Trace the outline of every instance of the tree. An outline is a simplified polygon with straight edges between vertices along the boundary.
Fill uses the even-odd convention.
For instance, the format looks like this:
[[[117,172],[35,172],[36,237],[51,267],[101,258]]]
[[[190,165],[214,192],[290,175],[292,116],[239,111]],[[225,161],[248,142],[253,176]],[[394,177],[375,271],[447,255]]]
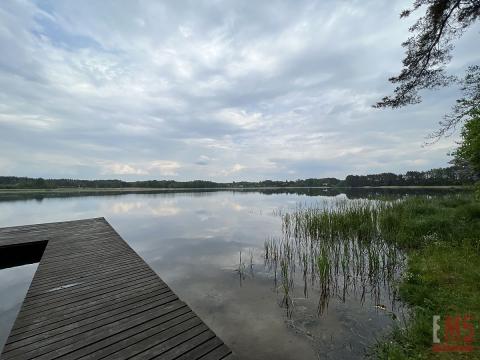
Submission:
[[[456,78],[445,73],[445,66],[450,60],[453,47],[453,41],[461,36],[467,28],[475,22],[480,16],[480,0],[415,0],[411,9],[404,10],[401,14],[400,18],[406,18],[423,6],[427,7],[424,15],[419,18],[409,30],[413,35],[406,40],[402,45],[406,50],[406,55],[403,61],[403,68],[398,76],[390,77],[389,81],[397,85],[392,96],[385,97],[374,106],[380,108],[388,107],[395,108],[420,102],[421,98],[417,91],[424,89],[432,89],[448,85]]]
[[[430,135],[431,139],[436,140],[450,133],[458,124],[463,123],[462,136],[463,140],[459,148],[453,152],[454,158],[453,163],[463,171],[467,173],[472,169],[478,177],[480,166],[480,127],[479,123],[480,105],[480,66],[476,65],[469,67],[463,80],[459,80],[455,77],[447,74],[445,68],[451,59],[451,54],[454,40],[459,38],[467,28],[480,18],[480,0],[415,0],[412,8],[403,11],[399,17],[403,18],[408,17],[422,7],[427,7],[424,15],[419,18],[409,30],[413,34],[402,45],[406,50],[406,54],[403,60],[403,67],[399,75],[390,78],[389,81],[397,85],[392,95],[385,97],[374,106],[378,108],[396,108],[421,102],[419,91],[425,89],[433,89],[448,85],[455,81],[460,82],[463,97],[456,102],[450,114],[445,115],[440,124],[440,129]]]
[[[472,169],[477,176],[480,176],[480,110],[476,110],[472,115],[471,119],[467,122],[465,124],[462,130],[462,141],[458,147],[453,154],[455,158],[460,161],[464,161],[468,163],[472,168]]]
[[[480,179],[480,109],[478,109],[471,114],[472,118],[466,122],[462,130],[462,138],[463,140],[458,148],[454,151],[454,161],[458,163],[465,163],[473,170],[474,176],[476,176],[477,180]],[[480,200],[480,181],[477,181],[475,193],[477,199]]]
[[[440,122],[440,129],[433,133],[430,137],[434,139],[437,139],[451,132],[459,124],[470,120],[472,116],[480,111],[480,66],[476,65],[468,68],[466,72],[465,78],[461,81],[462,85],[461,89],[463,96],[457,100],[450,114],[445,115],[443,121]]]

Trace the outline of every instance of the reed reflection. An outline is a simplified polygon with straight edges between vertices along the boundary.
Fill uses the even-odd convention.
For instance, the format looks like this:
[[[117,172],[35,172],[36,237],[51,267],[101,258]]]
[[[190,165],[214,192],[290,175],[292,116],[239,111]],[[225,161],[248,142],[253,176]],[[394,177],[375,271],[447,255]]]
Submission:
[[[282,218],[282,235],[265,240],[264,249],[265,265],[273,274],[275,288],[284,296],[281,304],[290,318],[295,310],[296,299],[293,295],[293,288],[301,283],[304,297],[318,296],[317,315],[322,315],[327,308],[331,299],[336,298],[343,302],[350,298],[359,299],[363,305],[367,295],[378,309],[390,312],[392,316],[396,317],[396,283],[401,275],[405,260],[404,255],[388,240],[389,224],[383,217],[384,210],[390,206],[388,202],[339,199],[307,207],[298,206],[294,211],[276,212]],[[389,308],[380,302],[385,298],[389,300]]]

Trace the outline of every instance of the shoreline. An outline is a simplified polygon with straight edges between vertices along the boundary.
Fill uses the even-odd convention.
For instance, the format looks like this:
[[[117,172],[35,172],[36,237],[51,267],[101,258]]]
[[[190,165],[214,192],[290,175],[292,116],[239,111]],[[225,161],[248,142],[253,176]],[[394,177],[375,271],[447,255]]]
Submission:
[[[3,189],[0,188],[0,194],[25,193],[69,193],[106,192],[104,193],[113,192],[137,193],[148,192],[164,192],[187,191],[232,191],[255,190],[277,190],[300,189],[316,189],[335,190],[376,189],[430,189],[447,190],[451,189],[466,190],[470,190],[474,187],[470,185],[428,185],[424,186],[384,186],[344,187],[330,187],[326,186],[318,187],[216,187],[194,188],[187,188],[183,187],[175,188],[139,188],[137,187],[127,188],[55,188],[51,189],[47,188],[43,188]]]

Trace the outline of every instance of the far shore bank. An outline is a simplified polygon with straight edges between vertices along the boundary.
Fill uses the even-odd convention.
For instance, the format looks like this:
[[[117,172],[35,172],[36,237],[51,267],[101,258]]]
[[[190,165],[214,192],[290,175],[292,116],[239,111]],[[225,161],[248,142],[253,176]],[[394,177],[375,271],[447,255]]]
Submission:
[[[86,187],[78,188],[41,188],[5,189],[0,189],[0,194],[10,193],[65,193],[100,192],[98,193],[110,192],[141,193],[139,192],[188,191],[232,191],[255,190],[265,190],[274,189],[278,190],[287,189],[333,189],[340,190],[345,189],[349,190],[354,189],[461,189],[467,190],[472,189],[472,186],[466,185],[444,185],[440,186],[374,186],[352,187],[330,187],[326,186],[318,187],[215,187],[193,188],[180,187],[178,188],[124,188],[90,188]]]

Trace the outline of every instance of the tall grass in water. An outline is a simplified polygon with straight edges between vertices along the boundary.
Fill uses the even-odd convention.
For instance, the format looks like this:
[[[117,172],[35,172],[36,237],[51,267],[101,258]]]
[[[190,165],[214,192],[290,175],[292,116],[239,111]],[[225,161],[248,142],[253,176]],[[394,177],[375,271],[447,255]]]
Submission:
[[[378,304],[383,290],[394,300],[392,284],[398,277],[404,260],[396,246],[383,235],[383,231],[394,233],[387,222],[381,222],[383,214],[391,207],[391,203],[359,200],[339,200],[310,207],[298,206],[294,211],[277,214],[282,217],[282,237],[265,240],[265,261],[274,274],[276,286],[278,277],[284,297],[282,303],[290,315],[294,305],[292,294],[295,275],[298,271],[303,280],[303,296],[308,296],[308,287],[319,288],[318,312],[322,314],[328,307],[329,301],[332,297],[338,297],[344,302],[349,295],[358,296],[363,302],[368,293]]]

